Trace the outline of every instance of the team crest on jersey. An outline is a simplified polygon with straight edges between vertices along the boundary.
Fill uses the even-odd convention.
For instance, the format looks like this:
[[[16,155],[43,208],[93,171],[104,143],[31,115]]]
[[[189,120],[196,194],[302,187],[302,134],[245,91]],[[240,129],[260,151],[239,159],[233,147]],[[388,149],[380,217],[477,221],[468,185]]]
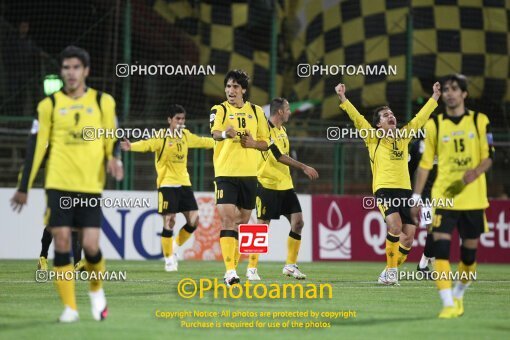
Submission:
[[[86,110],[87,115],[88,114],[92,114],[93,112],[93,108],[91,107],[87,107]]]
[[[446,135],[445,134],[442,138],[443,143],[446,143],[450,141],[450,137]]]
[[[468,136],[470,138],[468,139],[473,139],[475,135],[474,134],[473,132],[470,132]]]
[[[64,115],[68,113],[68,110],[65,108],[63,108],[59,110],[59,113],[62,115]]]
[[[254,117],[252,115],[248,115],[248,118],[251,119]]]

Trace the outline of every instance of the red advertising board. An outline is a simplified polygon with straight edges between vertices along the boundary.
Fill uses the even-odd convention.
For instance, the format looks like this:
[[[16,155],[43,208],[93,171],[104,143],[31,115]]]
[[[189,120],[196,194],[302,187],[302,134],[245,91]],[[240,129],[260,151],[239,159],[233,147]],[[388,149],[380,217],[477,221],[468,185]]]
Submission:
[[[314,195],[312,199],[313,247],[313,261],[327,260],[380,261],[385,261],[385,249],[386,227],[383,217],[377,208],[363,208],[368,205],[363,197],[352,196]],[[490,207],[486,210],[489,232],[482,235],[477,256],[477,262],[494,263],[510,263],[510,200],[490,200]],[[426,237],[426,230],[423,226],[416,231],[414,244],[408,259],[410,261],[418,261],[422,255]],[[451,253],[451,261],[459,261],[459,241],[456,232],[452,240]]]

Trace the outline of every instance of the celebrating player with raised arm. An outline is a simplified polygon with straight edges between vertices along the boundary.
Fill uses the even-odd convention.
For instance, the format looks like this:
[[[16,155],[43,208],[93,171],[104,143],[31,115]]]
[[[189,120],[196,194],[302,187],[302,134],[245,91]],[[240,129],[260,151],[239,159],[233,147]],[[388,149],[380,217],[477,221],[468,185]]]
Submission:
[[[222,229],[220,233],[220,245],[226,269],[224,279],[227,286],[239,283],[240,279],[236,272],[236,267],[239,259],[238,244],[238,225],[249,222],[252,211],[255,207],[257,184],[258,150],[264,151],[268,149],[269,143],[269,132],[267,122],[262,108],[244,100],[248,85],[249,77],[243,70],[230,70],[224,80],[225,92],[227,100],[218,105],[212,106],[210,118],[212,136],[216,141],[213,160],[215,172],[215,192],[216,202],[222,225]]]
[[[51,229],[55,242],[54,270],[57,274],[55,284],[65,308],[59,319],[60,322],[73,322],[79,319],[76,302],[75,289],[75,281],[67,279],[73,271],[70,258],[71,228],[79,228],[82,232],[82,244],[85,254],[87,271],[94,273],[93,277],[100,278],[99,273],[105,271],[105,264],[99,245],[100,226],[102,213],[99,205],[86,205],[87,200],[100,198],[105,182],[105,161],[107,171],[120,181],[123,176],[122,162],[114,156],[115,139],[104,137],[86,141],[83,136],[84,128],[111,129],[116,128],[115,101],[110,95],[87,87],[85,81],[89,73],[90,57],[87,51],[71,45],[62,51],[60,58],[61,75],[64,82],[64,89],[42,100],[37,107],[38,116],[34,121],[31,132],[31,144],[28,150],[20,186],[12,199],[14,209],[26,203],[28,190],[32,185],[45,154],[49,152],[46,168],[45,186],[47,198],[48,225]],[[98,321],[107,317],[107,306],[101,279],[91,279],[89,293],[91,301],[93,318]],[[73,205],[77,199],[80,203]]]
[[[203,148],[212,149],[215,141],[209,137],[200,137],[185,129],[186,110],[180,105],[174,105],[170,108],[167,120],[169,125],[169,130],[159,130],[161,136],[131,143],[127,139],[120,143],[122,151],[147,152],[154,152],[157,175],[158,203],[158,213],[164,217],[164,225],[161,237],[161,242],[165,264],[165,270],[169,272],[178,270],[178,260],[173,243],[173,230],[177,213],[182,213],[186,219],[186,223],[180,230],[175,242],[176,246],[181,246],[192,234],[196,230],[198,223],[198,207],[191,186],[190,178],[187,168],[188,148]]]
[[[416,226],[411,218],[409,202],[412,195],[410,178],[408,168],[408,145],[418,129],[422,127],[437,106],[437,101],[440,96],[440,85],[437,81],[433,87],[433,95],[413,119],[397,132],[397,120],[388,106],[383,106],[374,110],[373,126],[361,115],[345,96],[346,89],[344,84],[340,84],[335,87],[336,92],[341,102],[340,108],[346,111],[356,128],[368,130],[364,141],[368,149],[373,179],[373,192],[378,200],[385,203],[378,205],[384,217],[388,228],[386,240],[386,249],[387,265],[379,277],[378,282],[383,284],[392,285],[398,284],[398,278],[397,267],[405,261],[412,245]],[[381,129],[384,134],[374,133],[376,129]],[[394,201],[399,206],[391,206]]]
[[[489,205],[487,198],[487,189],[485,173],[492,165],[493,150],[489,119],[485,114],[468,110],[465,106],[464,101],[468,94],[466,77],[459,75],[450,75],[442,80],[442,98],[446,106],[446,114],[440,114],[426,123],[425,149],[420,162],[415,182],[414,195],[419,197],[422,193],[430,170],[433,166],[435,156],[437,156],[437,177],[432,188],[432,198],[444,202],[449,198],[453,198],[453,206],[438,207],[434,210],[432,225],[434,244],[435,270],[441,274],[436,282],[443,304],[439,318],[454,318],[464,314],[463,300],[464,292],[470,284],[469,275],[475,272],[478,241],[482,233],[488,231],[485,210]],[[449,276],[451,272],[449,261],[451,234],[456,225],[462,240],[460,250],[461,260],[458,267],[460,278],[452,292],[452,282]],[[415,219],[419,211],[413,207],[412,212]]]

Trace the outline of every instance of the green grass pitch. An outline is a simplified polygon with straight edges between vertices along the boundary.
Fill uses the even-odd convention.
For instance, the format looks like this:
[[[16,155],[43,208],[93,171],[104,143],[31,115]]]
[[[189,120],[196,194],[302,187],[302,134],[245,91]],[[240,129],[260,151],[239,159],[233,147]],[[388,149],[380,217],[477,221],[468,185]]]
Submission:
[[[107,261],[107,269],[111,271],[126,270],[127,280],[123,282],[106,282],[104,286],[108,298],[109,315],[106,321],[98,322],[92,320],[87,292],[88,282],[77,282],[77,299],[81,320],[74,324],[57,324],[56,320],[62,309],[53,284],[34,282],[36,261],[0,260],[0,339],[84,338],[89,339],[198,339],[202,338],[271,339],[320,339],[405,338],[508,339],[510,332],[510,266],[481,264],[478,268],[478,280],[468,290],[465,297],[465,315],[458,319],[440,320],[436,318],[441,306],[435,286],[431,281],[402,281],[399,287],[378,286],[375,281],[384,264],[351,262],[305,263],[300,268],[309,276],[305,282],[281,276],[282,265],[278,263],[259,263],[259,272],[265,284],[278,283],[330,283],[333,287],[333,299],[311,300],[302,299],[257,300],[222,298],[215,299],[208,295],[204,298],[183,299],[177,295],[177,284],[181,278],[222,278],[224,263],[181,261],[178,273],[164,273],[162,261]],[[331,327],[322,329],[284,328],[227,329],[223,328],[203,329],[182,329],[179,319],[159,319],[155,317],[155,310],[170,311],[216,311],[220,313],[224,310],[260,312],[293,311],[356,311],[358,317],[349,319],[321,320],[330,323]],[[416,263],[406,263],[404,269],[415,270]],[[239,274],[246,272],[246,262],[239,265]],[[217,321],[209,319],[187,318],[188,321]],[[273,320],[273,322],[289,320],[300,321],[294,318]],[[233,321],[219,318],[218,322]],[[237,319],[246,322],[251,319]],[[260,321],[272,322],[265,318]]]

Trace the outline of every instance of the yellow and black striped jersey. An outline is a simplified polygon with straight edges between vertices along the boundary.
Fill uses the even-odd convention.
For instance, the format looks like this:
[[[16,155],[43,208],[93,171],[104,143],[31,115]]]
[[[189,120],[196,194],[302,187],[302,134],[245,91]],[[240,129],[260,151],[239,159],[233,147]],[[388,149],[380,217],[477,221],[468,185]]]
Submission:
[[[136,142],[131,144],[131,151],[138,152],[146,152],[150,151],[155,153],[155,165],[157,173],[157,188],[168,186],[191,186],[190,177],[187,168],[188,148],[206,148],[210,149],[214,147],[214,140],[209,137],[200,137],[192,133],[185,128],[180,136],[176,131],[170,136],[163,136],[166,134],[162,131],[162,138],[152,138]]]
[[[418,131],[425,123],[431,114],[437,106],[437,101],[431,98],[409,123],[400,129],[399,134],[395,133],[394,136],[401,136],[401,138],[392,138],[387,136],[383,138],[377,138],[376,130],[357,110],[348,100],[341,104],[340,108],[347,112],[347,113],[357,129],[371,130],[375,133],[366,133],[364,141],[368,149],[373,179],[373,192],[383,188],[389,189],[390,188],[411,189],[411,185],[408,167],[408,156],[409,158],[408,146],[414,135],[413,131]]]
[[[445,190],[454,182],[463,179],[465,172],[478,166],[482,160],[491,157],[493,153],[492,138],[489,119],[485,114],[467,110],[461,117],[450,117],[444,114],[439,114],[436,118],[430,119],[425,126],[425,148],[419,166],[425,169],[432,169],[434,162],[434,158],[437,154],[437,176],[432,189],[432,199],[446,199]],[[466,186],[454,199],[453,206],[446,206],[440,208],[454,210],[474,210],[488,208],[486,177],[482,173],[476,180]]]
[[[242,135],[249,131],[255,141],[265,141],[269,146],[269,134],[267,122],[265,115],[261,107],[247,102],[240,108],[236,108],[226,101],[218,105],[212,106],[210,118],[211,126],[211,133],[214,131],[225,131],[230,125],[237,131],[238,135],[234,138],[230,138],[220,141],[216,141],[213,160],[216,177],[224,176],[229,177],[257,177],[259,151],[252,148],[243,148],[240,142]]]
[[[278,162],[278,157],[282,154],[289,155],[290,145],[287,133],[285,127],[278,128],[270,121],[268,121],[270,136],[272,143],[270,150],[260,152],[257,178],[264,188],[275,190],[288,190],[294,188],[289,166],[282,163]],[[276,146],[279,152],[275,154],[273,147]]]
[[[92,140],[83,139],[83,129],[112,129],[116,128],[115,103],[113,96],[88,88],[82,97],[75,99],[69,97],[62,90],[40,101],[37,108],[37,116],[32,125],[30,140],[22,176],[18,190],[26,192],[30,189],[47,151],[48,152],[46,165],[45,180],[45,188],[76,192],[91,193],[101,193],[105,183],[105,161],[113,157],[113,151],[116,139],[103,137]]]

